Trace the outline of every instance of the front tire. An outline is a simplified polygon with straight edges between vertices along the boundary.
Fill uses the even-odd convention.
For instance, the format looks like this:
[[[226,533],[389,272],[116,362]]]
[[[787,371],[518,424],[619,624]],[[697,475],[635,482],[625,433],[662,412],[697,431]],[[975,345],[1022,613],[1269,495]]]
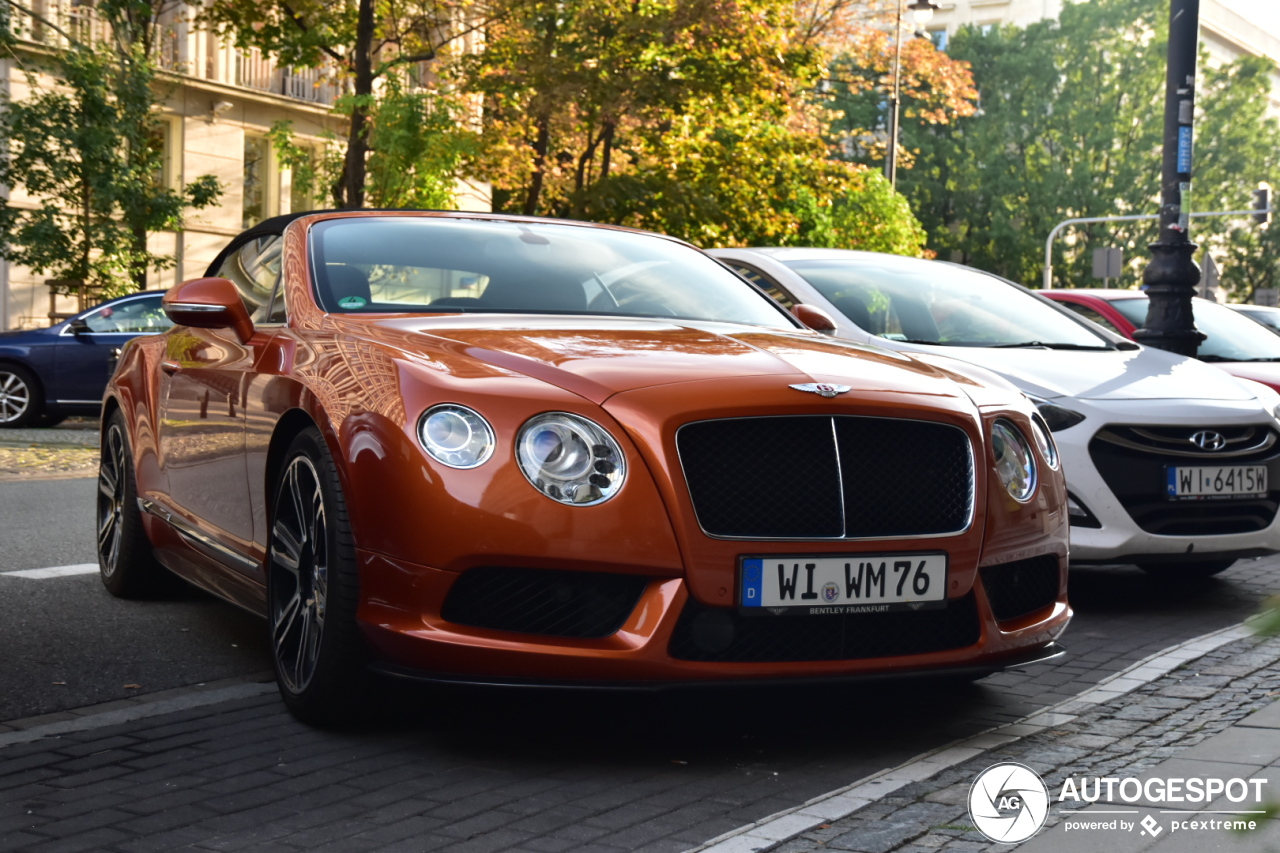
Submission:
[[[137,501],[136,484],[124,415],[117,409],[108,420],[102,436],[96,515],[98,561],[103,584],[112,595],[122,598],[145,598],[171,590],[175,585],[173,576],[156,561],[144,527]]]
[[[1229,568],[1237,561],[1233,558],[1226,559],[1185,562],[1143,563],[1138,564],[1142,570],[1156,576],[1178,580],[1188,580],[1206,578],[1219,574]]]
[[[17,428],[31,426],[38,420],[43,408],[43,397],[39,383],[32,372],[21,366],[3,363],[0,367],[0,428]]]
[[[295,437],[286,454],[274,490],[268,558],[268,622],[273,662],[282,699],[292,714],[303,722],[319,726],[340,725],[355,718],[358,697],[365,678],[365,648],[354,616],[360,593],[353,536],[335,465],[319,431],[311,427]]]

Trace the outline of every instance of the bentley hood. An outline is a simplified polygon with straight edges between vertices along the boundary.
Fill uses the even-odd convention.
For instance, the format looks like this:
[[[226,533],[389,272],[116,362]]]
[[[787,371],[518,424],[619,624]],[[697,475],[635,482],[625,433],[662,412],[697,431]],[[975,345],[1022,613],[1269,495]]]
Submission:
[[[536,378],[601,403],[618,393],[662,385],[760,376],[785,378],[789,383],[817,382],[847,385],[854,391],[907,392],[946,398],[962,398],[966,396],[946,373],[907,355],[851,342],[833,340],[809,333],[767,330],[733,324],[602,317],[452,315],[436,318],[399,318],[373,321],[381,339],[408,351],[416,349],[425,354],[437,348]]]

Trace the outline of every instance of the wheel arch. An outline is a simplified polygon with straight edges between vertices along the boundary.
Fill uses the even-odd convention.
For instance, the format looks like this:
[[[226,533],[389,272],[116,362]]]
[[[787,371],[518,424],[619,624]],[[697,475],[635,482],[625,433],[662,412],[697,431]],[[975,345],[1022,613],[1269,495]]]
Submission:
[[[278,421],[269,443],[264,476],[264,493],[267,497],[266,509],[268,525],[270,522],[271,503],[275,484],[283,465],[285,454],[295,437],[309,427],[317,428],[327,444],[329,440],[324,431],[308,411],[302,408],[292,408],[283,414]]]

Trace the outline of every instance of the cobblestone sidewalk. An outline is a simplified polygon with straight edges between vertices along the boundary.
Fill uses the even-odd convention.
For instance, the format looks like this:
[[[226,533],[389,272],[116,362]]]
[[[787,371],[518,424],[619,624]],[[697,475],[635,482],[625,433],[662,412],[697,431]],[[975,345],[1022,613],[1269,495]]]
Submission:
[[[859,853],[971,853],[1009,849],[1014,845],[992,843],[970,824],[966,802],[971,785],[981,770],[1003,761],[1019,762],[1039,772],[1051,792],[1059,790],[1067,776],[1136,776],[1216,735],[1263,707],[1273,704],[1280,695],[1280,639],[1249,638],[1231,644],[1191,662],[1142,687],[1103,704],[1080,710],[1068,702],[1051,719],[1051,727],[991,750],[924,780],[901,788],[850,815],[772,847],[742,845],[742,849],[774,850],[778,853],[813,853],[817,851],[855,851]],[[1041,840],[1071,812],[1051,802],[1050,816],[1039,836]],[[1280,779],[1270,780],[1273,799]],[[1005,729],[1004,734],[1019,734],[1017,725]]]

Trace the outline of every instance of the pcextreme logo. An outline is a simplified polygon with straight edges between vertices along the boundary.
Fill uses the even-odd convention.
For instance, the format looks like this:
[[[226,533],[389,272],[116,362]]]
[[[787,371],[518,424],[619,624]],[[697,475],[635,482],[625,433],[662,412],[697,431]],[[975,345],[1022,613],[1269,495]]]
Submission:
[[[970,818],[981,833],[992,841],[1013,844],[1026,840],[1036,834],[1044,824],[1049,812],[1049,794],[1046,785],[1036,772],[1019,763],[1005,762],[991,766],[978,775],[971,787],[968,800]]]

